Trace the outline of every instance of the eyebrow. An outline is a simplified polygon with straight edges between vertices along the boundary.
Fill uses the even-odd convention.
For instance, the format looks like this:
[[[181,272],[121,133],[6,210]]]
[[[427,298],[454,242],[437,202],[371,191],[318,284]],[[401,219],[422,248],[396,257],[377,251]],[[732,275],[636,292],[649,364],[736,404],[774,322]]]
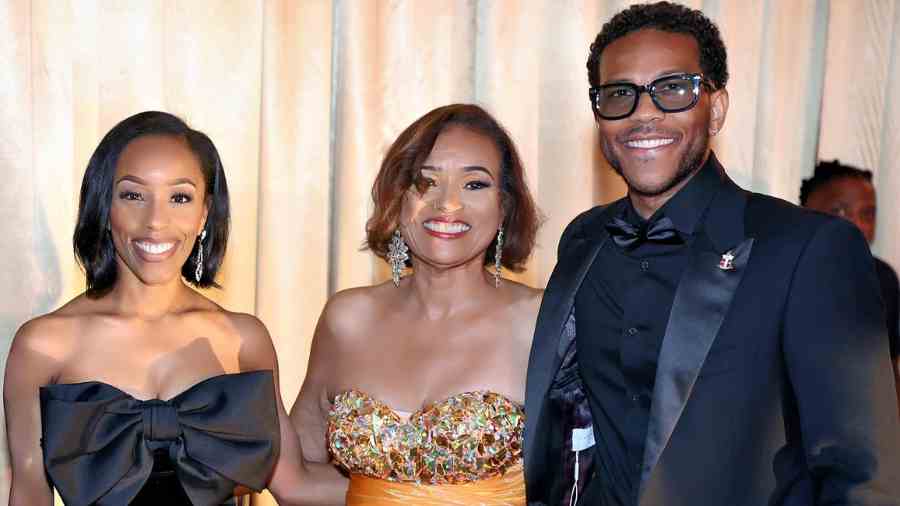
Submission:
[[[464,172],[482,172],[488,175],[493,179],[494,177],[490,171],[484,167],[476,165],[471,166],[462,167]],[[429,170],[439,172],[443,172],[443,168],[425,165],[420,169],[425,170]]]
[[[663,78],[672,76],[676,75],[687,74],[691,74],[698,73],[702,74],[702,72],[689,71],[685,70],[675,69],[668,69],[670,70],[665,70],[657,74],[652,78],[650,82]],[[621,79],[617,79],[611,80],[601,84],[601,85],[612,84],[633,83],[636,84],[635,81],[623,78]]]
[[[116,184],[127,181],[130,182],[145,186],[149,186],[149,183],[139,177],[131,175],[126,175],[117,180]],[[196,185],[194,181],[188,178],[179,178],[169,181],[168,185],[171,186],[186,184],[190,185],[196,188]]]

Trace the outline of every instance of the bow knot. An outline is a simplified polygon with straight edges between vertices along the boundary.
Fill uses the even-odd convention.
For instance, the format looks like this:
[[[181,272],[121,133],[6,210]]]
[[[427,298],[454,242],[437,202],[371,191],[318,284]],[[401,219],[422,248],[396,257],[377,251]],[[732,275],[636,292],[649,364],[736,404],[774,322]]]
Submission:
[[[142,422],[144,438],[151,441],[169,441],[177,439],[182,434],[182,430],[178,420],[178,413],[176,407],[164,401],[155,399],[141,403]]]
[[[683,242],[670,218],[664,216],[658,219],[640,226],[636,226],[621,218],[615,216],[612,221],[605,226],[616,244],[620,247],[627,249],[634,249],[646,241],[664,244],[678,244]]]
[[[193,504],[220,504],[232,495],[236,483],[259,491],[264,487],[278,454],[280,439],[273,377],[270,370],[216,376],[200,382],[169,400],[139,400],[113,386],[100,382],[49,385],[41,388],[42,437],[44,444],[44,465],[51,482],[68,506],[115,506],[131,503],[154,472],[154,452],[166,449],[178,480]]]

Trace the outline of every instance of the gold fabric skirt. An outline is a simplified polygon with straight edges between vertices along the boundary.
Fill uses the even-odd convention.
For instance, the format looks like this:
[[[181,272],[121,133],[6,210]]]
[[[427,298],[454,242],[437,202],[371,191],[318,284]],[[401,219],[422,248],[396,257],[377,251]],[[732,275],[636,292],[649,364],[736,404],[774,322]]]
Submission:
[[[410,482],[394,482],[355,474],[351,475],[346,500],[347,506],[376,506],[415,505],[438,506],[454,505],[465,506],[475,505],[498,506],[522,506],[526,504],[523,466],[519,463],[509,469],[501,476],[460,484],[449,484],[429,485]]]

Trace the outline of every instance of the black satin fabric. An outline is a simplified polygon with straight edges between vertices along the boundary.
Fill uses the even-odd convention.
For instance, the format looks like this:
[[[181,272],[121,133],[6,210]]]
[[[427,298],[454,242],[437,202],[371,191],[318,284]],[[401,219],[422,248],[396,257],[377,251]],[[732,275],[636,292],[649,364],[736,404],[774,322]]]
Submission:
[[[129,504],[155,504],[208,506],[221,504],[232,496],[237,483],[255,490],[263,489],[277,458],[280,439],[272,371],[254,371],[216,376],[196,384],[170,400],[139,400],[113,386],[100,382],[48,385],[40,389],[44,462],[47,475],[67,506],[119,506]]]

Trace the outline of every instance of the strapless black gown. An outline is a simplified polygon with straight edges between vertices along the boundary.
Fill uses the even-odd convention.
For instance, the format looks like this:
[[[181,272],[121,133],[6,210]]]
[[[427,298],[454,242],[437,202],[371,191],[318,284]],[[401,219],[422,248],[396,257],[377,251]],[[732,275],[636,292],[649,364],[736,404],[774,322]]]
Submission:
[[[257,490],[263,489],[278,456],[280,439],[273,378],[270,370],[216,376],[200,382],[170,400],[139,400],[113,386],[100,382],[48,385],[40,389],[44,462],[47,475],[67,506],[114,506],[133,505],[210,506],[222,504],[229,500],[238,484]]]

